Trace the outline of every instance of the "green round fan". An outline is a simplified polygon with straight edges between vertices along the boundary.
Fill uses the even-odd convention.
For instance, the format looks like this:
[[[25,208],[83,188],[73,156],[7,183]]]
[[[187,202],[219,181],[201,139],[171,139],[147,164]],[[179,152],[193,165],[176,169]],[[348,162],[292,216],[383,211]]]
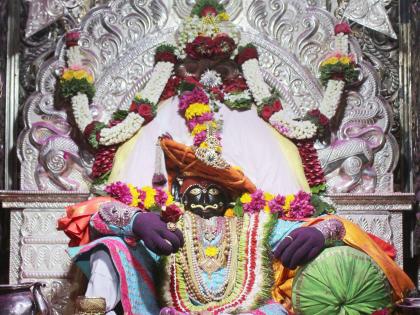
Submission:
[[[338,246],[325,249],[316,259],[298,270],[293,282],[292,295],[293,307],[297,314],[310,315],[324,314],[333,315],[337,314],[344,315],[368,314],[391,305],[391,290],[386,276],[377,264],[365,253],[347,246]]]

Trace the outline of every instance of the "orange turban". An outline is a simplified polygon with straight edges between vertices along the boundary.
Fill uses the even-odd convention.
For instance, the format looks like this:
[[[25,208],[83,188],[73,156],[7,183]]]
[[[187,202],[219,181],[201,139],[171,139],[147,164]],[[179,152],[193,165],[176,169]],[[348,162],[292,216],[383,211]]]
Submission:
[[[238,169],[231,167],[224,169],[214,168],[197,159],[194,152],[190,147],[167,138],[163,138],[160,143],[165,156],[166,166],[169,178],[169,185],[171,186],[174,179],[178,176],[191,177],[189,176],[200,177],[209,180],[223,187],[234,197],[246,192],[252,193],[257,189],[250,179],[245,176],[243,172]]]

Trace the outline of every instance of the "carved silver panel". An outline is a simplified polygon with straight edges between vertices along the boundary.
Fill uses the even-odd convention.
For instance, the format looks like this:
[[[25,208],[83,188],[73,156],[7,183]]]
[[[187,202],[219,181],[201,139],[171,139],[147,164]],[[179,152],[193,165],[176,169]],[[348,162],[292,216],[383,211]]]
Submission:
[[[185,1],[164,2],[155,0],[142,2],[117,0],[89,11],[80,26],[81,34],[80,42],[84,57],[84,64],[94,72],[97,92],[92,105],[97,119],[107,121],[111,112],[118,108],[127,108],[133,96],[146,82],[153,64],[153,50],[161,42],[174,42],[175,28],[170,17],[175,15],[179,19],[193,2]],[[303,1],[291,0],[261,1],[229,1],[228,6],[229,10],[242,12],[235,21],[242,30],[242,41],[252,41],[258,46],[261,57],[260,61],[266,81],[280,91],[285,107],[299,118],[309,109],[318,107],[324,91],[317,80],[319,64],[332,48],[334,17],[324,9],[309,5]],[[367,192],[392,191],[392,172],[396,163],[397,149],[393,138],[389,133],[391,118],[389,105],[379,95],[379,78],[372,66],[362,60],[361,50],[356,41],[351,39],[350,46],[361,66],[361,84],[346,93],[344,117],[334,132],[332,143],[319,149],[331,192]],[[56,76],[64,65],[64,45],[59,41],[54,57],[43,64],[37,78],[37,90],[25,103],[25,130],[20,136],[18,146],[22,169],[21,188],[45,190],[87,190],[89,186],[88,174],[91,158],[78,139],[74,138],[76,131],[67,121],[67,111],[59,104],[54,104]],[[330,161],[331,151],[336,158]]]

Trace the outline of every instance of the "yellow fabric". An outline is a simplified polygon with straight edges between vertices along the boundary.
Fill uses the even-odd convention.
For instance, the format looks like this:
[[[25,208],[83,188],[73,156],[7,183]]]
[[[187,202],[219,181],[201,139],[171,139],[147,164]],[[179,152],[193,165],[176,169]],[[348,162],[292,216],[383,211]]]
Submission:
[[[272,131],[279,142],[279,146],[282,152],[287,158],[288,163],[290,167],[294,172],[297,180],[302,190],[309,193],[310,191],[310,187],[308,183],[304,173],[302,161],[300,157],[299,151],[292,141],[282,135],[276,130],[272,127]]]
[[[142,132],[141,128],[132,138],[120,146],[117,151],[114,160],[114,162],[110,176],[107,183],[111,183],[117,181],[119,177],[120,173],[125,165],[126,165],[126,161],[133,150],[134,145],[135,145]]]
[[[395,301],[401,300],[406,292],[415,288],[414,284],[404,272],[366,233],[353,223],[337,216],[330,215],[323,217],[314,219],[307,222],[304,226],[311,226],[326,219],[330,219],[334,218],[340,220],[343,224],[346,230],[345,236],[343,240],[347,245],[360,250],[369,255],[380,267],[384,272],[393,289],[393,297]],[[275,261],[273,265],[275,282],[272,291],[273,299],[278,302],[281,303],[290,309],[291,305],[292,285],[296,270],[291,270],[284,267],[280,261]]]

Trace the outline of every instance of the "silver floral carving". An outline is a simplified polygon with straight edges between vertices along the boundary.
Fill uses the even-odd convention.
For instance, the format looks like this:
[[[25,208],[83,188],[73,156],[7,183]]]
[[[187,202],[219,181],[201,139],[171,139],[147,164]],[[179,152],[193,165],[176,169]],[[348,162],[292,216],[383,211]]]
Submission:
[[[396,39],[397,37],[395,31],[394,31],[386,11],[383,0],[349,0],[347,6],[344,11],[343,15],[348,18],[366,27],[374,30]]]

